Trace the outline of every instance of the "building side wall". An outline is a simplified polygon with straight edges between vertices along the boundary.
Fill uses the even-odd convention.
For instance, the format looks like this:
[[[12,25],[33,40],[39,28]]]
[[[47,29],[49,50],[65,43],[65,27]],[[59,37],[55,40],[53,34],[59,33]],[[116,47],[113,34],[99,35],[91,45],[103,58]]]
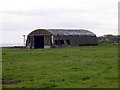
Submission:
[[[98,44],[97,41],[97,40],[96,36],[55,36],[55,39],[53,40],[64,40],[65,43],[67,41],[65,40],[70,40],[72,46],[73,45],[79,45],[92,44],[90,45],[94,44]]]

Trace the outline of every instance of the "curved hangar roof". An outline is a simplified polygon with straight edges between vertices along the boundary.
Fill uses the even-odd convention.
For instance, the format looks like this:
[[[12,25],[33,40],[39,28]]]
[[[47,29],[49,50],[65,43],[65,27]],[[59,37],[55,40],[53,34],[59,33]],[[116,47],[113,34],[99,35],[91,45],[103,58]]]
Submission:
[[[38,29],[34,31],[29,34],[29,36],[34,36],[38,35],[36,36],[43,34],[44,34],[46,33],[40,33],[43,31],[47,31],[48,33],[47,34],[56,35],[74,35],[87,36],[96,36],[94,33],[87,30],[79,29]]]

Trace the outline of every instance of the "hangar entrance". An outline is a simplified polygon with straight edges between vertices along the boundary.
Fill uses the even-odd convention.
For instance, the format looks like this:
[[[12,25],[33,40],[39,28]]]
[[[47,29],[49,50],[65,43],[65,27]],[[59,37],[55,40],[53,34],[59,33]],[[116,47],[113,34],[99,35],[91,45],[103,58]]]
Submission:
[[[44,48],[44,36],[34,36],[34,40],[35,48]]]

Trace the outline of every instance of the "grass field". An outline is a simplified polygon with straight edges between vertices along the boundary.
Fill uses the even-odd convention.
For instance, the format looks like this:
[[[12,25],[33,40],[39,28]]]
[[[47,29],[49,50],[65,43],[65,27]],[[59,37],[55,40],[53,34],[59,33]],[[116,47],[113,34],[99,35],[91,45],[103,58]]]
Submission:
[[[16,48],[3,48],[2,56],[3,62],[2,60],[3,66],[2,65],[3,78],[2,76],[3,82],[20,82],[16,84],[13,83],[3,84],[3,88],[118,88],[118,45],[112,44],[100,44],[102,45],[94,46],[86,46],[74,47],[62,48],[42,49],[36,49],[32,50]]]

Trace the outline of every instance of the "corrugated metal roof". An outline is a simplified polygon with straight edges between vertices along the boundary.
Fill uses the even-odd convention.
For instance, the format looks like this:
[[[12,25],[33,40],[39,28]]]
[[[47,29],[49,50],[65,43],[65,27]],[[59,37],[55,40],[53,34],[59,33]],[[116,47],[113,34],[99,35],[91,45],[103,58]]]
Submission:
[[[44,29],[50,32],[54,35],[77,35],[86,36],[84,35],[91,36],[96,36],[94,33],[87,30],[79,29]]]
[[[61,35],[59,36],[64,35],[69,35],[76,36],[74,35],[85,36],[96,36],[94,33],[87,30],[81,29],[37,29],[33,31],[28,35],[33,36],[37,36],[42,34],[41,31],[44,30],[48,31],[49,32],[54,35]],[[45,34],[44,32],[43,34]],[[48,33],[47,32],[47,34],[48,34]]]

